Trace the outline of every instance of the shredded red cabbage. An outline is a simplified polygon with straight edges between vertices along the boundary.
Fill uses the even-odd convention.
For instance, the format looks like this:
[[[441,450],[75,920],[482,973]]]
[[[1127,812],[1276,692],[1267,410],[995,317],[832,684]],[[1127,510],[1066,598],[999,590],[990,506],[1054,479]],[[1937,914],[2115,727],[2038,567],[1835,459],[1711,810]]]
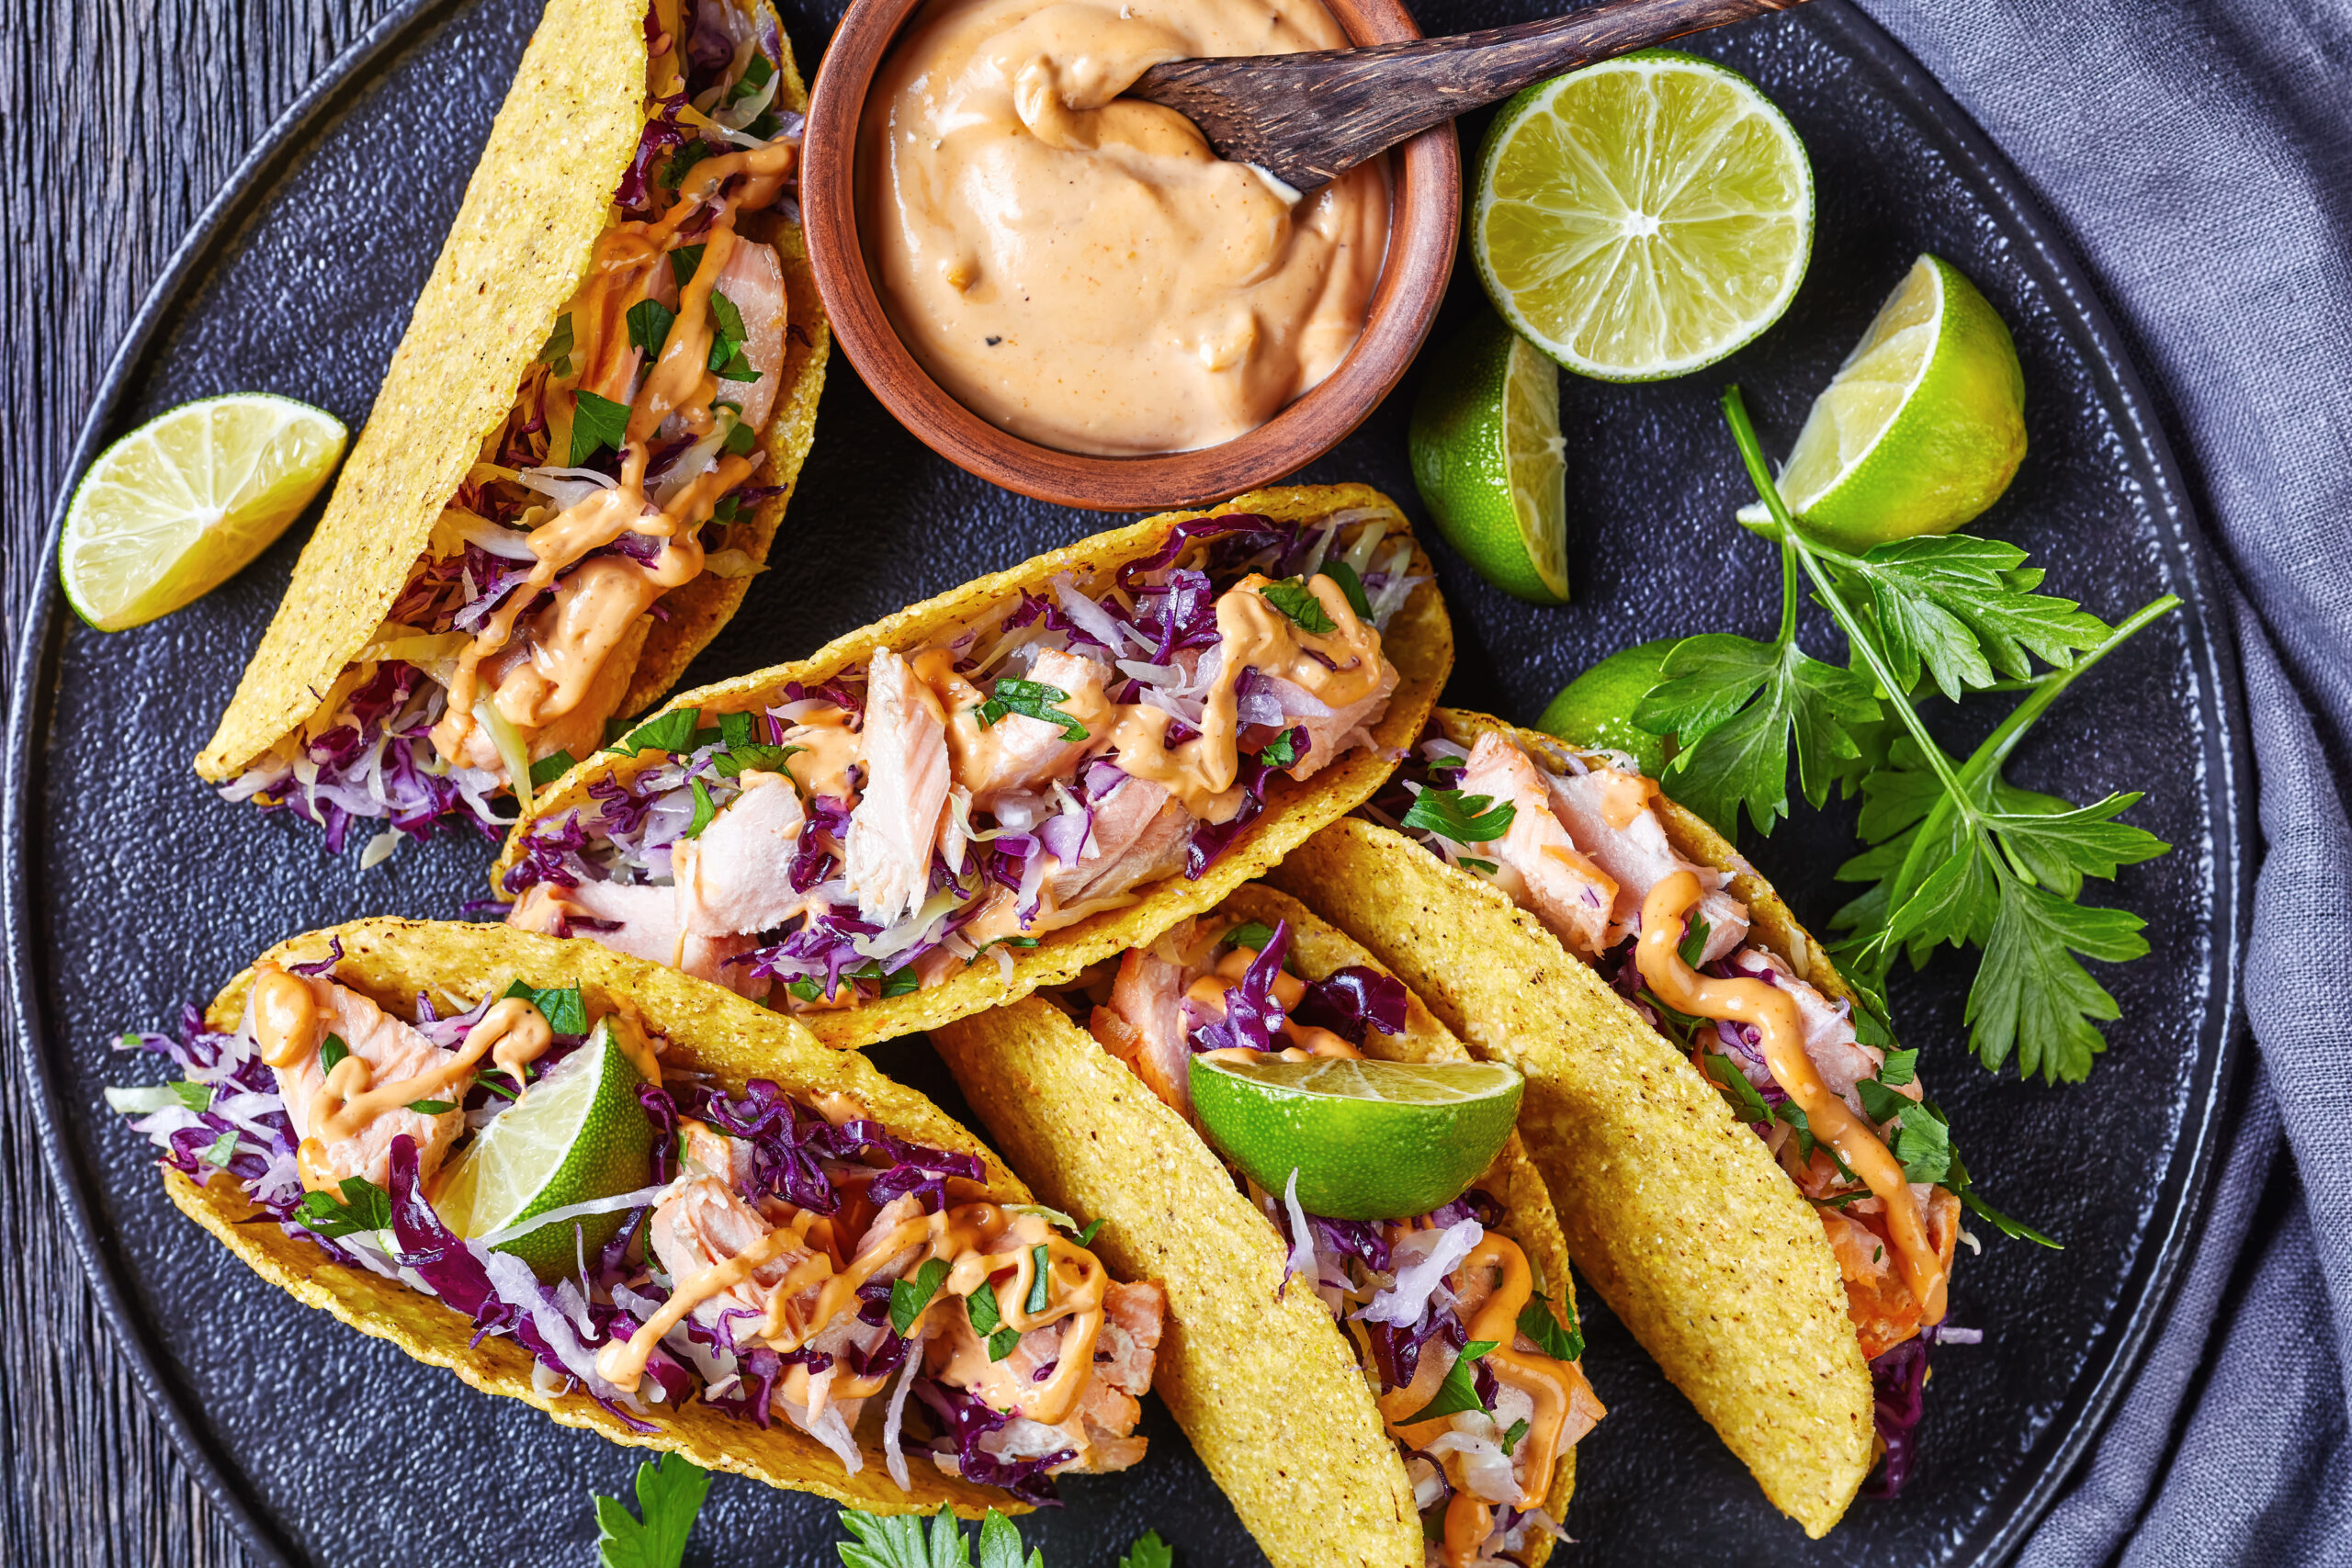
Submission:
[[[1875,1427],[1886,1448],[1880,1463],[1861,1490],[1861,1495],[1876,1500],[1896,1496],[1909,1482],[1917,1462],[1916,1430],[1924,1414],[1924,1389],[1928,1365],[1928,1341],[1925,1334],[1885,1350],[1869,1364],[1873,1384]]]
[[[1320,980],[1310,982],[1290,1015],[1303,1025],[1326,1029],[1361,1048],[1372,1029],[1394,1037],[1404,1032],[1408,1000],[1405,987],[1392,976],[1369,966],[1351,965],[1336,971]]]
[[[945,1387],[926,1377],[914,1382],[913,1391],[934,1416],[942,1433],[933,1442],[934,1451],[956,1454],[963,1476],[978,1483],[1001,1487],[1014,1497],[1035,1506],[1058,1506],[1055,1486],[1046,1472],[1076,1457],[1073,1450],[1062,1450],[1034,1459],[1006,1460],[981,1448],[980,1438],[1007,1426],[1012,1417],[995,1411],[966,1390]]]

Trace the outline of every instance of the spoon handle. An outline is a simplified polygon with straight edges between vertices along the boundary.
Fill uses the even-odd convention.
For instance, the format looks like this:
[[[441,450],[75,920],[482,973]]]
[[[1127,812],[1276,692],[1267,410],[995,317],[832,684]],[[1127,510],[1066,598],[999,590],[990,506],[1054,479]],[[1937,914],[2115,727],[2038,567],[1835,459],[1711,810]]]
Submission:
[[[1285,55],[1175,61],[1151,68],[1128,91],[1128,95],[1165,105],[1192,118],[1222,158],[1261,165],[1301,190],[1313,188],[1415,133],[1561,73],[1682,36],[1792,7],[1805,0],[1603,0],[1567,16],[1453,36],[1353,49]]]

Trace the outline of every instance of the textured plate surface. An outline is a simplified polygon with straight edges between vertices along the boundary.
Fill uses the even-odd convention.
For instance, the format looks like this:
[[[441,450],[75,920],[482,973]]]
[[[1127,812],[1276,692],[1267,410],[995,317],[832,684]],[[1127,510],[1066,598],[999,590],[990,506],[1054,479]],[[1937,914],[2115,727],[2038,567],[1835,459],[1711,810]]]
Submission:
[[[1811,147],[1821,204],[1813,270],[1787,319],[1728,365],[1683,381],[1631,388],[1566,379],[1574,604],[1538,611],[1486,590],[1434,542],[1462,651],[1450,700],[1527,719],[1567,676],[1617,647],[1679,631],[1770,628],[1777,587],[1768,548],[1728,523],[1742,484],[1713,401],[1724,380],[1744,383],[1769,446],[1785,448],[1818,388],[1919,249],[1935,249],[1975,279],[2017,331],[2029,389],[2031,455],[1985,528],[2028,547],[2053,586],[2110,618],[2169,590],[2189,607],[2109,661],[2037,730],[2010,770],[2017,782],[2087,800],[2113,786],[2149,791],[2133,818],[2180,849],[2124,875],[2114,897],[2150,916],[2151,958],[2101,974],[2127,1014],[2087,1089],[2049,1089],[1989,1078],[1963,1057],[1964,963],[1900,981],[1897,1013],[1988,1192],[2068,1241],[2064,1254],[1998,1244],[1960,1272],[1952,1320],[1986,1330],[1984,1346],[1939,1352],[1920,1478],[1898,1505],[1860,1504],[1828,1540],[1812,1544],[1766,1506],[1734,1461],[1595,1304],[1588,1369],[1612,1414],[1583,1452],[1569,1527],[1588,1562],[1914,1563],[1997,1561],[2039,1510],[2130,1368],[2191,1225],[2233,1046],[2234,944],[2250,837],[2234,671],[2171,462],[2090,289],[1991,151],[1909,60],[1840,0],[1700,42],[1770,93]],[[107,1049],[120,1029],[159,1026],[284,934],[369,913],[452,917],[479,889],[491,846],[454,830],[364,875],[322,856],[313,829],[220,804],[187,771],[288,580],[299,535],[209,599],[156,625],[111,637],[85,632],[45,591],[22,648],[9,793],[11,966],[52,1161],[102,1297],[192,1463],[264,1555],[315,1564],[587,1562],[594,1533],[585,1492],[620,1490],[636,1457],[470,1390],[266,1288],[169,1209],[141,1144],[103,1110],[101,1088],[154,1075]],[[267,388],[362,419],[537,11],[531,0],[422,6],[296,109],[162,288],[96,413],[84,449],[187,397]],[[938,461],[888,421],[845,365],[828,385],[816,445],[767,573],[687,684],[793,658],[903,604],[1107,525],[995,491]],[[1180,1541],[1186,1568],[1262,1562],[1166,1419],[1151,1405],[1152,1458],[1132,1474],[1070,1484],[1069,1507],[1026,1523],[1055,1568],[1095,1568],[1148,1527]],[[717,1487],[691,1561],[831,1562],[828,1506],[729,1482]],[[1815,926],[1843,898],[1828,872],[1850,849],[1850,813],[1832,810],[1743,846]],[[1415,505],[1402,447],[1412,379],[1309,480],[1364,479]],[[1451,32],[1542,14],[1538,0],[1426,5],[1424,28]],[[816,62],[839,8],[810,0],[783,7],[804,65]],[[910,1042],[876,1058],[956,1106],[928,1047]],[[1956,744],[2000,711],[1988,703],[1940,718]],[[1439,331],[1451,331],[1476,302],[1465,267]],[[1808,644],[1836,647],[1815,615]]]

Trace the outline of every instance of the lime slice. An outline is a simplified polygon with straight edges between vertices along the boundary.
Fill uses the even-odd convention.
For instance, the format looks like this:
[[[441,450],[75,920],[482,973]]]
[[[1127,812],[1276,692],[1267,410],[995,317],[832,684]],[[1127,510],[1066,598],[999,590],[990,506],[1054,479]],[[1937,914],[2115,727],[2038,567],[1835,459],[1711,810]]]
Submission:
[[[61,538],[59,570],[67,601],[87,624],[104,632],[126,629],[176,610],[220,584],[266,549],[306,507],[333,473],[347,444],[347,429],[331,414],[296,400],[267,394],[243,392],[186,403],[151,421],[106,449],[81,481],[69,508]]]
[[[1521,599],[1545,604],[1566,604],[1568,596],[1565,534],[1565,463],[1559,420],[1557,371],[1553,363],[1490,314],[1484,314],[1430,359],[1409,427],[1408,446],[1417,486],[1444,537],[1487,581]]]
[[[559,1208],[634,1191],[650,1180],[651,1128],[636,1093],[643,1079],[601,1021],[583,1045],[528,1088],[514,1104],[488,1125],[450,1166],[434,1205],[451,1230],[467,1240],[485,1236]],[[592,1254],[618,1232],[625,1211],[543,1225],[499,1245],[549,1280],[572,1273],[582,1249]]]
[[[1524,1082],[1517,1068],[1488,1063],[1408,1064],[1340,1058],[1230,1065],[1195,1057],[1189,1075],[1197,1114],[1206,1137],[1261,1188],[1280,1197],[1296,1171],[1298,1201],[1308,1212],[1340,1220],[1399,1219],[1423,1214],[1460,1196],[1487,1168],[1514,1126]]]
[[[1514,329],[1573,372],[1607,380],[1646,380],[1681,375],[1720,360],[1753,339],[1784,312],[1805,273],[1814,225],[1814,180],[1804,147],[1783,115],[1746,78],[1703,59],[1669,51],[1645,51],[1577,72],[1521,92],[1499,111],[1485,140],[1469,225],[1472,251],[1489,297]]]
[[[1923,254],[1882,307],[1867,332],[1814,404],[1778,481],[1786,505],[1815,533],[1850,549],[1921,535],[1947,534],[1976,517],[2004,492],[2021,462],[2026,447],[2023,378],[2011,335],[1998,313],[1965,276],[1937,256]],[[1739,519],[1755,526],[1768,520],[1758,502],[1740,510]]]
[[[1625,649],[1598,662],[1572,681],[1554,697],[1534,728],[1577,747],[1620,750],[1633,757],[1643,773],[1659,778],[1668,757],[1667,738],[1642,728],[1632,716],[1636,706],[1661,682],[1664,659],[1683,639],[1670,637]]]

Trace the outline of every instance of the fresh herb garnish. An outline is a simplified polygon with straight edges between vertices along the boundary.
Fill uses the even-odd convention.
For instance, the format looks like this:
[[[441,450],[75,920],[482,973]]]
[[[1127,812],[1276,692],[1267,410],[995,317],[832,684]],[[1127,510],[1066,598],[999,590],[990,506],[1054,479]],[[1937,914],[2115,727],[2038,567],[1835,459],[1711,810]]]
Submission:
[[[712,522],[724,525],[730,525],[738,521],[741,502],[740,494],[731,492],[721,498],[714,506],[711,518]]]
[[[1774,1108],[1775,1116],[1792,1129],[1797,1145],[1800,1161],[1809,1162],[1816,1149],[1826,1156],[1840,1178],[1850,1184],[1860,1179],[1850,1168],[1833,1146],[1820,1142],[1810,1127],[1809,1119],[1793,1099],[1781,1102]]]
[[[909,1334],[915,1321],[935,1295],[950,1271],[947,1260],[934,1258],[925,1260],[911,1280],[902,1278],[892,1281],[889,1294],[888,1315],[894,1332],[902,1337]]]
[[[608,747],[607,750],[634,757],[648,749],[676,754],[692,750],[696,743],[697,709],[689,707],[668,710],[635,727]]]
[[[739,308],[725,295],[714,288],[707,302],[716,327],[706,367],[722,378],[740,383],[757,382],[761,374],[750,365],[742,351],[748,335]]]
[[[549,336],[536,357],[539,362],[548,364],[555,377],[567,377],[571,373],[571,357],[576,346],[571,315],[566,312],[559,316]]]
[[[1915,1101],[1874,1079],[1860,1079],[1855,1086],[1865,1113],[1874,1123],[1894,1123],[1897,1129],[1888,1140],[1888,1149],[1904,1165],[1906,1180],[1917,1183],[1940,1183],[1946,1179],[1951,1166],[1951,1147],[1948,1124],[1940,1111],[1922,1101]]]
[[[529,1001],[545,1018],[552,1032],[560,1035],[583,1035],[589,1030],[582,994],[578,985],[554,988],[535,987],[521,980],[515,980],[503,995],[503,998],[518,998]]]
[[[705,253],[706,245],[699,243],[673,249],[668,254],[675,283],[682,289],[691,281]]]
[[[1120,1559],[1118,1568],[1173,1568],[1173,1551],[1156,1531],[1146,1531]]]
[[[1302,630],[1311,635],[1327,635],[1336,630],[1336,626],[1308,587],[1301,581],[1294,579],[1284,581],[1266,583],[1259,590],[1262,596]]]
[[[533,763],[529,772],[530,784],[535,790],[552,784],[575,765],[576,760],[568,750],[560,750],[554,753]]]
[[[437,1100],[422,1100],[407,1103],[406,1110],[423,1115],[437,1115],[447,1113],[458,1108],[455,1102]]]
[[[1036,1244],[1031,1249],[1033,1277],[1030,1288],[1024,1302],[1024,1311],[1033,1317],[1044,1313],[1050,1303],[1051,1282],[1050,1270],[1050,1247],[1046,1244]]]
[[[205,1162],[222,1168],[227,1168],[234,1156],[238,1143],[237,1134],[232,1130],[220,1134],[199,1157]]]
[[[1430,832],[1459,843],[1487,842],[1502,837],[1514,819],[1516,808],[1511,802],[1497,803],[1484,795],[1465,795],[1458,789],[1422,789],[1401,820],[1407,829]]]
[[[626,317],[630,344],[645,353],[649,361],[659,356],[674,322],[674,312],[656,299],[649,298],[629,308]]]
[[[689,139],[665,162],[657,176],[658,183],[669,189],[679,188],[689,172],[701,162],[718,152],[719,148],[697,135]]]
[[[984,1285],[966,1298],[967,1317],[974,1331],[985,1337],[991,1363],[1001,1361],[1018,1346],[1021,1336],[1018,1330],[1003,1325],[1000,1309],[991,1286]]]
[[[1878,1081],[1891,1088],[1898,1088],[1911,1084],[1916,1078],[1916,1065],[1918,1055],[1917,1049],[1887,1050]]]
[[[693,812],[689,823],[681,836],[687,840],[696,840],[715,818],[718,809],[710,795],[705,780],[698,776],[690,780],[690,789],[693,801]]]
[[[755,51],[747,62],[741,75],[729,93],[727,102],[730,106],[757,94],[775,74],[775,69],[765,57]]]
[[[1710,922],[1694,913],[1689,919],[1686,932],[1678,948],[1678,954],[1684,964],[1694,968],[1699,964],[1712,930]]]
[[[1070,694],[1054,686],[1007,677],[997,680],[991,696],[973,709],[980,728],[988,728],[1012,713],[1062,727],[1062,739],[1070,743],[1089,739],[1089,730],[1073,716],[1054,705],[1070,701]]]
[[[823,995],[817,980],[804,976],[786,981],[785,989],[797,998],[805,1002],[816,1002]]]
[[[321,1190],[308,1192],[291,1213],[295,1224],[332,1240],[357,1233],[372,1233],[389,1228],[392,1221],[389,1193],[359,1176],[343,1178],[338,1184],[341,1199]]]
[[[1369,600],[1358,573],[1344,558],[1334,558],[1319,568],[1318,575],[1329,577],[1337,583],[1359,619],[1367,622],[1373,618]]]
[[[1298,755],[1294,738],[1296,733],[1295,728],[1283,730],[1258,752],[1258,760],[1261,765],[1272,768],[1284,768],[1294,765],[1297,761]]]
[[[320,1064],[322,1076],[331,1076],[337,1066],[351,1054],[347,1045],[339,1036],[331,1033],[326,1036],[320,1049]]]
[[[713,404],[714,409],[727,409],[734,417],[722,442],[722,448],[730,455],[741,456],[748,455],[757,443],[757,432],[742,419],[741,407],[733,403],[721,402]]]
[[[1393,1424],[1400,1428],[1427,1420],[1473,1410],[1487,1413],[1487,1409],[1476,1390],[1475,1363],[1500,1342],[1475,1340],[1465,1345],[1430,1403],[1418,1412]]]
[[[1502,1449],[1506,1457],[1512,1455],[1518,1443],[1524,1438],[1531,1427],[1530,1421],[1523,1417],[1514,1421],[1505,1433],[1502,1441]]]
[[[1098,1216],[1082,1229],[1073,1234],[1076,1244],[1081,1247],[1091,1247],[1096,1236],[1100,1234],[1106,1222],[1105,1218]]]
[[[679,1568],[687,1541],[711,1484],[710,1473],[674,1452],[638,1466],[635,1478],[635,1493],[641,1519],[630,1514],[620,1499],[591,1494],[599,1528],[598,1546],[601,1568]]]
[[[570,461],[572,466],[582,466],[602,447],[619,451],[625,442],[630,410],[628,405],[583,389],[576,393],[571,444]]]
[[[1570,1319],[1566,1327],[1558,1321],[1545,1295],[1532,1294],[1517,1319],[1518,1331],[1537,1346],[1540,1354],[1559,1361],[1574,1361],[1580,1358],[1584,1346],[1579,1324],[1565,1295],[1560,1304]]]
[[[1491,876],[1499,869],[1497,863],[1479,858],[1465,856],[1456,857],[1454,863],[1461,867]]]
[[[2078,960],[2127,961],[2147,952],[2136,914],[2077,903],[2084,881],[2166,852],[2163,840],[2113,819],[2140,797],[2118,793],[2086,807],[2007,785],[1998,770],[2024,733],[2075,678],[2180,602],[2166,594],[2110,628],[2071,601],[2038,592],[2042,575],[2015,546],[1961,534],[1893,541],[1853,555],[1800,531],[1779,496],[1736,387],[1722,400],[1735,443],[1772,521],[1760,528],[1781,547],[1783,601],[1780,632],[1770,644],[1719,633],[1684,638],[1665,660],[1661,682],[1635,708],[1636,722],[1679,743],[1663,781],[1675,798],[1730,831],[1742,813],[1763,833],[1787,814],[1792,755],[1802,794],[1818,807],[1834,783],[1864,797],[1860,832],[1872,848],[1840,868],[1839,876],[1875,885],[1834,918],[1851,936],[1837,951],[1851,982],[1875,1002],[1898,953],[1922,965],[1939,944],[1979,946],[1983,954],[1965,1010],[1973,1051],[1989,1069],[2015,1057],[2021,1075],[2080,1082],[2105,1044],[2093,1022],[2120,1017],[2118,1005]],[[1925,728],[1919,701],[2004,687],[2030,694],[1965,761],[1947,755]],[[1795,644],[1800,589],[1808,585],[1848,641],[1851,671],[1814,660]]]
[[[213,1085],[175,1079],[167,1086],[182,1106],[193,1113],[201,1114],[209,1110],[215,1098],[215,1089]]]
[[[1771,1107],[1762,1099],[1760,1092],[1745,1076],[1729,1055],[1709,1054],[1703,1058],[1702,1070],[1730,1105],[1736,1117],[1751,1125],[1769,1127],[1774,1118]]]
[[[952,1512],[943,1511],[932,1517],[927,1529],[921,1516],[880,1517],[848,1510],[838,1516],[856,1543],[841,1543],[837,1548],[843,1568],[974,1568],[971,1541]],[[984,1517],[979,1533],[978,1568],[1045,1568],[1041,1551],[1032,1549],[1024,1559],[1018,1529],[1007,1517],[990,1509]],[[1139,1561],[1133,1568],[1166,1568],[1166,1559],[1156,1562]]]
[[[1261,922],[1252,920],[1244,922],[1228,930],[1221,939],[1223,944],[1230,947],[1249,949],[1261,953],[1272,941],[1273,931]]]

